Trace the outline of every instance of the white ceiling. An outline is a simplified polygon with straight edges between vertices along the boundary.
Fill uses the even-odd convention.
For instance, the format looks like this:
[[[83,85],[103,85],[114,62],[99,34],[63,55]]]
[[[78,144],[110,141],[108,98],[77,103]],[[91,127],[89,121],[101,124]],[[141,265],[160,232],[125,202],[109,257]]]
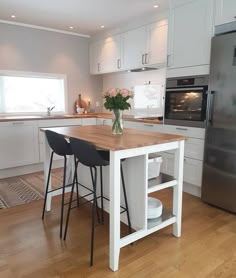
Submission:
[[[118,27],[124,23],[144,17],[152,16],[158,11],[167,9],[169,0],[0,0],[0,20],[4,20],[51,28],[91,35],[101,31],[100,25],[106,26],[103,30]],[[154,9],[153,4],[158,4],[160,8]],[[15,15],[17,18],[11,18],[11,15]],[[74,26],[73,30],[69,29],[70,26]]]

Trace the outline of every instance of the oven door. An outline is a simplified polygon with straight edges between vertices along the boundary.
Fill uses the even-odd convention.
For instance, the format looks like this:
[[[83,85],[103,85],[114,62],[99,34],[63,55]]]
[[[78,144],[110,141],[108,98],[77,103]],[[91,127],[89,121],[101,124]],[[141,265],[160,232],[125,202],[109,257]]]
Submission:
[[[186,126],[201,127],[206,127],[206,118],[207,96],[207,87],[203,87],[175,88],[166,89],[165,106],[165,121],[164,119],[165,124],[169,124]]]

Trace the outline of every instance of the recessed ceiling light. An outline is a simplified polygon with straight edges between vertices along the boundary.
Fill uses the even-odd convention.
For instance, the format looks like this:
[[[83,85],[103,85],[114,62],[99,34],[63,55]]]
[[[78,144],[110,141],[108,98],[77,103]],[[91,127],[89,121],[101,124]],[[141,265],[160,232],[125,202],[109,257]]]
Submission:
[[[72,26],[68,27],[71,29],[74,29],[74,27]]]
[[[160,7],[157,5],[152,6],[155,8],[156,8]]]
[[[103,28],[106,26],[102,25],[99,27]]]
[[[11,15],[11,18],[16,18],[16,16],[15,15]]]

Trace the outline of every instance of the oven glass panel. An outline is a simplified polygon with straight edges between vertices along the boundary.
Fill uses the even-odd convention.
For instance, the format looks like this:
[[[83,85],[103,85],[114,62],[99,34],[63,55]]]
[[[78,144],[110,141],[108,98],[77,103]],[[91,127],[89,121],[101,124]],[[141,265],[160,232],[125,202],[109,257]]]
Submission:
[[[184,120],[198,121],[205,120],[201,117],[203,116],[204,104],[204,100],[203,91],[191,90],[191,89],[188,91],[178,91],[166,92],[166,101],[165,116],[167,119]]]

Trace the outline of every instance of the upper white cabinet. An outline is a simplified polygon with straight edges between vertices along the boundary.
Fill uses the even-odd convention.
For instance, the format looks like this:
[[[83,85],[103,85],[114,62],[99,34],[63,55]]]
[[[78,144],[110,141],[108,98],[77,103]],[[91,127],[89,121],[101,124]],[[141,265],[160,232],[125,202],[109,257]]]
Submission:
[[[104,40],[101,45],[100,48],[100,59],[98,67],[99,71],[103,73],[116,71],[121,69],[122,65],[120,64],[122,63],[121,56],[122,55],[121,50],[122,52],[121,43],[121,39],[119,34],[118,36],[110,37]]]
[[[145,61],[147,49],[146,44],[147,46],[146,40],[147,42],[147,31],[146,26],[142,26],[144,27],[139,28],[126,32],[122,34],[123,44],[123,48],[124,68],[127,69],[137,68],[143,66],[145,63]]]
[[[162,64],[166,62],[167,41],[168,23],[166,19],[162,21],[158,22],[128,31],[101,41],[90,44],[90,72],[93,74],[98,74],[133,69],[150,65]]]
[[[147,48],[146,63],[149,65],[159,64],[166,63],[167,51],[167,43],[168,25],[167,20],[163,20],[163,21],[158,22],[147,26]]]
[[[211,40],[213,33],[213,18],[214,4],[213,0],[207,0],[181,1],[185,4],[180,5],[176,5],[176,0],[173,3],[173,7],[171,11],[169,22],[168,52],[167,66],[168,65],[167,77],[201,74],[208,74],[209,72],[210,55],[211,45]]]
[[[120,35],[115,36],[111,37],[105,39],[105,40],[97,42],[90,44],[90,71],[92,74],[96,74],[116,71],[120,69],[121,69],[122,65],[121,63],[122,63],[121,57],[122,53],[121,40]]]
[[[236,1],[234,0],[216,0],[216,4],[215,21],[215,25],[219,25],[236,21]]]

